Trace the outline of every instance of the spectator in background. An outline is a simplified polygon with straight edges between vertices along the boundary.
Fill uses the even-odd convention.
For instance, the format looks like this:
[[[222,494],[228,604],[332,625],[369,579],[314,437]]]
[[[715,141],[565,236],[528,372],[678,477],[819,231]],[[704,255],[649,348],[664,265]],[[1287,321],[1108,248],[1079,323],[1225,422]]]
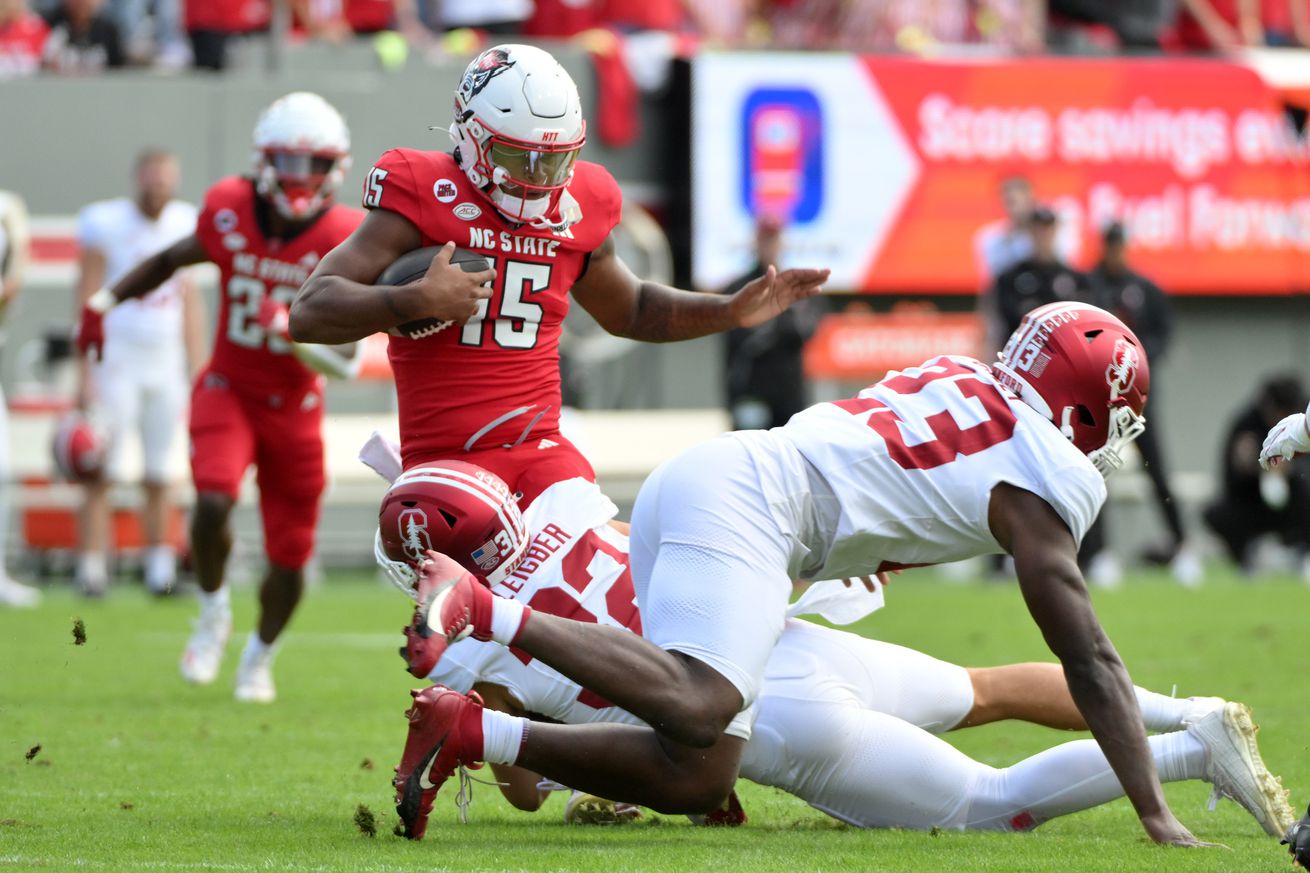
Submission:
[[[94,596],[105,592],[108,582],[108,558],[111,542],[109,486],[125,477],[124,457],[130,433],[139,434],[144,458],[145,581],[151,591],[162,595],[172,590],[176,575],[176,556],[167,531],[171,507],[168,491],[168,454],[186,409],[190,374],[198,372],[205,355],[201,305],[190,277],[181,273],[146,296],[119,304],[105,316],[105,341],[98,365],[82,358],[78,405],[85,410],[92,408],[107,426],[108,444],[105,478],[87,484],[80,526],[80,553],[76,572],[82,592]],[[139,262],[195,232],[196,207],[174,198],[180,175],[178,160],[168,151],[148,148],[137,158],[134,196],[93,203],[79,213],[77,227],[79,247],[78,309],[97,290],[115,283]]]
[[[425,20],[436,30],[450,30],[460,28],[477,28],[493,35],[517,35],[524,24],[533,13],[533,0],[428,0],[428,15]]]
[[[802,360],[803,344],[814,332],[821,303],[815,300],[802,300],[776,318],[757,327],[735,329],[727,333],[725,370],[727,403],[734,429],[765,429],[785,424],[790,417],[807,406]],[[780,221],[770,215],[757,218],[754,262],[742,276],[728,285],[722,293],[733,294],[765,272],[769,265],[778,266],[781,249],[783,227]]]
[[[29,239],[27,209],[21,198],[9,192],[0,191],[0,321],[6,315],[20,291],[29,255]],[[0,393],[0,606],[19,607],[34,607],[41,599],[38,591],[9,578],[6,565],[12,473],[9,462],[10,451],[7,408],[2,391]]]
[[[1030,180],[1023,176],[1013,175],[1002,178],[998,186],[998,192],[1005,218],[986,224],[975,234],[974,243],[977,264],[985,285],[990,285],[1003,272],[1031,255],[1033,247],[1029,221],[1037,204]]]
[[[1035,307],[1059,301],[1073,300],[1091,303],[1088,277],[1064,263],[1058,251],[1059,220],[1055,212],[1046,206],[1038,206],[1031,211],[1026,224],[1031,248],[1030,252],[998,274],[991,291],[994,323],[988,332],[989,336],[1008,337],[1017,329],[1024,315]],[[1011,256],[1021,250],[1022,240],[1021,236],[1006,254]],[[1000,257],[994,263],[1004,263]]]
[[[1179,0],[1177,17],[1173,31],[1165,41],[1166,46],[1185,51],[1209,51],[1227,53],[1249,45],[1260,45],[1264,43],[1259,0]]]
[[[185,0],[185,26],[191,42],[194,66],[199,69],[221,70],[226,67],[230,43],[233,38],[265,29],[269,26],[271,11],[270,0]]]
[[[1157,506],[1169,529],[1169,542],[1149,549],[1144,556],[1149,563],[1170,565],[1176,580],[1192,587],[1200,582],[1202,569],[1198,558],[1187,545],[1181,514],[1169,484],[1162,448],[1160,422],[1153,412],[1160,409],[1161,368],[1173,329],[1173,316],[1167,295],[1152,281],[1131,269],[1126,258],[1127,240],[1124,225],[1114,221],[1103,230],[1101,259],[1089,275],[1093,303],[1113,313],[1132,329],[1141,342],[1151,366],[1151,393],[1144,413],[1148,423],[1146,430],[1135,442],[1152,483]],[[1085,536],[1079,558],[1090,569],[1089,576],[1094,580],[1118,580],[1117,561],[1105,550],[1105,511]]]
[[[1310,0],[1263,0],[1260,4],[1260,22],[1264,44],[1271,47],[1310,47]]]
[[[102,8],[103,0],[65,0],[48,21],[51,29],[43,51],[43,65],[46,70],[62,74],[77,75],[98,73],[107,68],[121,67],[125,62],[125,54],[117,23]]]
[[[409,29],[417,20],[414,0],[289,0],[295,23],[305,29],[311,37],[337,42],[355,35],[369,35],[397,28]]]
[[[49,29],[44,20],[29,9],[26,0],[0,0],[0,80],[13,77],[32,75],[39,69]]]
[[[1261,445],[1267,432],[1285,416],[1302,411],[1306,405],[1305,390],[1296,375],[1281,375],[1267,379],[1253,402],[1238,413],[1231,425],[1224,443],[1221,458],[1222,494],[1204,513],[1204,521],[1224,543],[1230,558],[1245,574],[1254,570],[1253,544],[1262,534],[1277,533],[1285,544],[1298,550],[1302,558],[1303,576],[1310,565],[1305,559],[1310,552],[1310,480],[1305,457],[1282,463],[1268,471],[1262,471],[1258,461]]]

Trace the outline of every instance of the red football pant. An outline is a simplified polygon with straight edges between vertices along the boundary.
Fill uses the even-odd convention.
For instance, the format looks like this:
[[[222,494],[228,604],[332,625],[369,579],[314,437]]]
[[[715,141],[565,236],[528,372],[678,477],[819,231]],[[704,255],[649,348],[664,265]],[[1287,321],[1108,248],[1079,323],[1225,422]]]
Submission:
[[[244,395],[224,378],[206,371],[198,378],[192,394],[190,425],[192,476],[197,492],[218,492],[236,499],[245,470],[255,463],[266,554],[271,563],[283,568],[301,569],[312,555],[321,497],[325,487],[324,451],[322,436],[323,405],[320,385],[284,396]]]
[[[557,431],[543,436],[533,433],[530,439],[512,448],[496,447],[469,452],[453,451],[446,455],[434,456],[405,465],[407,470],[440,460],[458,460],[483,467],[503,479],[512,492],[520,494],[519,505],[525,508],[546,489],[555,483],[578,477],[594,482],[596,477],[593,468],[577,447]]]

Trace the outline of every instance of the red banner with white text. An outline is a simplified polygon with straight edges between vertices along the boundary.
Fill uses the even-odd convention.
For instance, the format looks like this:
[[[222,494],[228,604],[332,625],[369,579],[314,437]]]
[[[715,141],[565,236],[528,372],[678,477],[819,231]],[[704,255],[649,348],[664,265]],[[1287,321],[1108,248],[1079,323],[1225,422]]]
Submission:
[[[709,54],[695,61],[695,276],[704,288],[723,284],[748,265],[754,216],[764,211],[787,220],[784,262],[832,266],[834,291],[974,293],[987,281],[980,257],[981,241],[1005,222],[997,185],[1008,176],[1023,176],[1060,217],[1062,248],[1076,267],[1089,267],[1099,252],[1099,229],[1113,219],[1127,224],[1132,264],[1174,294],[1283,294],[1310,290],[1310,173],[1306,144],[1287,121],[1279,94],[1241,63],[1199,59],[942,61],[833,55]]]

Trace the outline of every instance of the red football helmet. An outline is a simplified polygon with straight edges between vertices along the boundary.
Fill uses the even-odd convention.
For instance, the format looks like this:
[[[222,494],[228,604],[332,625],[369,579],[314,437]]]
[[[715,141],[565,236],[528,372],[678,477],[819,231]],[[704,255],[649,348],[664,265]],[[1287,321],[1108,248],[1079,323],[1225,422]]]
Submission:
[[[58,421],[56,428],[52,448],[53,459],[57,470],[65,480],[85,483],[98,480],[103,474],[106,445],[102,433],[82,413],[70,412]]]
[[[1140,341],[1124,323],[1105,310],[1084,303],[1066,302],[1047,304],[1028,313],[1004,347],[992,369],[998,382],[1053,422],[1076,447],[1086,454],[1104,476],[1122,466],[1121,450],[1143,432],[1146,423],[1142,415],[1149,391],[1149,365]]]
[[[452,460],[432,462],[403,473],[388,490],[381,504],[374,556],[394,584],[413,597],[415,592],[418,568],[430,548],[448,556],[489,585],[496,585],[518,566],[528,546],[529,537],[515,498],[502,478],[476,465]]]

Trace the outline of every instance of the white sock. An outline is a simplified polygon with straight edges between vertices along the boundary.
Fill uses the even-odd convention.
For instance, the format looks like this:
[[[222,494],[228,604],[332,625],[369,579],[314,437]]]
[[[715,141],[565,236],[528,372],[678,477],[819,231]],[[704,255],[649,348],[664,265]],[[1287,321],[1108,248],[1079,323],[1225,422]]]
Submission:
[[[517,600],[496,597],[493,601],[491,624],[491,630],[492,640],[502,645],[509,646],[517,635],[523,623],[526,611],[525,605]]]
[[[252,630],[244,648],[242,658],[251,660],[265,658],[271,658],[276,652],[278,642],[266,643],[259,637],[258,632]]]
[[[176,554],[174,548],[168,545],[157,545],[149,547],[146,551],[144,561],[147,584],[154,588],[160,588],[171,587],[176,579]]]
[[[77,574],[80,581],[103,582],[108,579],[107,561],[106,556],[102,553],[96,552],[82,552],[78,558]]]
[[[526,728],[526,719],[489,709],[483,709],[482,716],[483,744],[483,760],[488,763],[511,765],[515,763],[519,754]]]
[[[212,593],[202,589],[197,593],[202,613],[206,613],[212,610],[230,611],[230,602],[228,588],[222,587]]]
[[[1136,696],[1146,729],[1156,732],[1171,732],[1183,729],[1182,719],[1189,706],[1189,699],[1170,697],[1139,687],[1135,687]]]
[[[1205,749],[1201,742],[1185,729],[1150,738],[1153,753],[1158,771],[1162,782],[1178,781],[1204,778],[1205,770]]]

